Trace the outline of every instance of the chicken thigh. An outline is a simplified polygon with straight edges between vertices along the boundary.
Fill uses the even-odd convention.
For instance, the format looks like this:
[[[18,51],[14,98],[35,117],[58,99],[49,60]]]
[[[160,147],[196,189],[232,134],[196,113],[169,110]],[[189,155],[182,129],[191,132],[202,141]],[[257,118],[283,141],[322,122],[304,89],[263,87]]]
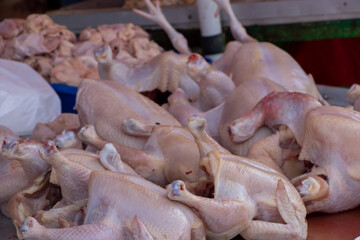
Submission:
[[[205,120],[201,118],[190,118],[189,123],[189,130],[194,135],[202,157],[200,164],[213,179],[215,187],[214,198],[205,198],[196,196],[187,191],[182,181],[175,181],[167,187],[169,199],[183,203],[195,209],[205,224],[209,239],[230,239],[240,233],[245,239],[306,239],[307,231],[307,226],[305,218],[306,212],[303,202],[298,192],[283,174],[253,160],[229,154],[220,153],[215,150],[207,143],[210,139],[204,130]]]
[[[100,137],[107,141],[117,144],[121,144],[133,148],[142,149],[150,134],[153,125],[158,124],[176,126],[180,126],[179,122],[165,110],[149,99],[117,82],[96,80],[96,81],[88,79],[83,81],[78,90],[76,98],[76,105],[81,125],[89,124],[94,126]]]
[[[199,168],[199,160],[200,158],[197,147],[191,134],[185,128],[162,125],[157,125],[153,127],[152,132],[142,150],[129,148],[124,146],[115,144],[116,149],[120,154],[122,160],[130,166],[140,175],[152,182],[164,187],[173,181],[179,179],[183,180],[191,191],[201,195],[206,194],[207,191],[206,186],[209,182],[207,175]],[[93,126],[85,126],[79,133],[79,137],[85,142],[99,149],[103,148],[108,143],[98,136]],[[216,147],[221,151],[225,151],[220,147]],[[214,147],[218,144],[213,142]]]
[[[299,160],[307,160],[314,164],[313,168],[308,172],[291,180],[299,191],[305,203],[308,213],[317,211],[333,213],[353,208],[360,204],[360,161],[357,146],[360,134],[360,113],[346,108],[331,106],[323,106],[312,110],[308,113],[305,121],[304,138],[299,158]]]
[[[231,7],[229,0],[214,0],[218,5],[219,8],[225,11],[225,13],[230,21],[230,27],[235,39],[243,43],[234,45],[226,50],[236,51],[236,54],[224,54],[223,59],[219,60],[219,70],[223,66],[229,65],[233,68],[228,72],[232,74],[232,78],[236,86],[242,82],[255,78],[263,77],[273,81],[281,85],[288,91],[302,92],[310,95],[326,104],[316,87],[314,80],[311,75],[307,75],[298,63],[287,53],[281,49],[270,43],[264,42],[258,42],[247,34],[246,30],[237,19]],[[213,65],[217,66],[216,61]]]

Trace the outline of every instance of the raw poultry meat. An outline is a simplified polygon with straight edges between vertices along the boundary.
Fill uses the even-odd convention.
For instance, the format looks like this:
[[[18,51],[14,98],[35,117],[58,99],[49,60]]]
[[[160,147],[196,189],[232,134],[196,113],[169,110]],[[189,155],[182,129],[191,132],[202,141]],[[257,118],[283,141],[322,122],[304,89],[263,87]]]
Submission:
[[[200,110],[205,111],[217,106],[223,102],[235,86],[232,80],[222,72],[214,68],[209,64],[200,55],[195,53],[191,54],[191,52],[187,42],[183,35],[176,31],[169,23],[162,12],[158,0],[155,7],[150,0],[145,0],[149,13],[134,8],[134,12],[158,24],[166,32],[174,47],[180,54],[178,55],[172,55],[172,62],[162,62],[156,63],[157,68],[161,71],[159,74],[164,79],[165,78],[170,86],[167,90],[173,92],[179,87],[185,92],[185,96]],[[177,70],[176,74],[171,73],[169,78],[167,70],[170,63],[173,69],[175,66]],[[182,60],[184,56],[188,56],[186,65]],[[180,79],[176,76],[177,72],[181,72],[182,77]],[[148,83],[154,82],[154,79],[145,81]],[[160,91],[165,91],[161,87]],[[193,92],[195,88],[197,92]]]
[[[195,209],[206,225],[208,239],[231,239],[239,233],[247,239],[260,239],[264,238],[279,239],[306,239],[307,231],[307,226],[305,218],[306,212],[302,199],[295,188],[283,174],[253,160],[230,154],[220,153],[207,143],[211,139],[204,130],[205,120],[198,117],[189,119],[189,130],[193,134],[201,154],[200,164],[213,179],[215,187],[214,198],[205,198],[196,196],[187,191],[182,181],[175,181],[167,187],[169,198],[183,203]]]
[[[173,117],[165,110],[149,99],[117,82],[103,80],[101,81],[88,79],[83,81],[79,87],[76,99],[76,107],[79,117],[81,126],[89,124],[94,126],[99,136],[105,140],[117,144],[121,144],[133,148],[142,149],[151,132],[152,126],[159,124],[163,125],[180,126],[177,120]]]
[[[0,171],[0,203],[2,212],[7,216],[7,201],[17,192],[23,187],[27,185],[29,181],[23,169],[18,161],[13,160],[9,160],[0,156],[0,162],[1,166]],[[0,126],[0,146],[2,147],[5,138],[10,141],[14,141],[19,139],[19,137],[11,131],[11,130],[4,126]]]
[[[52,140],[53,139],[64,130],[75,130],[80,128],[80,124],[79,119],[77,114],[67,113],[63,113],[58,116],[54,121],[46,123],[37,123],[32,132],[31,138],[40,141]]]
[[[356,150],[349,144],[342,143],[357,143],[358,131],[360,117],[358,112],[347,108],[331,106],[323,106],[313,97],[300,93],[279,92],[270,94],[261,100],[255,108],[243,117],[234,121],[230,131],[233,135],[233,139],[241,141],[250,136],[254,129],[264,124],[274,128],[285,124],[288,131],[287,139],[300,147],[294,156],[299,160],[311,163],[313,167],[306,172],[307,168],[299,166],[301,171],[291,180],[300,192],[307,208],[308,213],[319,211],[326,212],[338,212],[356,207],[360,203],[358,191],[359,185],[358,163]],[[341,203],[337,201],[341,197]]]
[[[258,128],[265,125],[273,129],[277,128],[281,125],[286,125],[292,132],[298,144],[302,145],[305,126],[305,120],[307,113],[313,109],[321,106],[321,103],[310,95],[297,92],[275,92],[267,95],[260,101],[257,104],[253,109],[241,117],[232,122],[228,129],[232,142],[241,142],[253,136]]]
[[[346,100],[352,104],[353,104],[353,109],[357,111],[360,111],[360,85],[358,84],[353,84],[349,90],[348,91],[346,95]]]
[[[31,181],[50,170],[50,165],[45,162],[38,154],[39,149],[42,143],[36,140],[31,139],[9,140],[5,139],[2,146],[2,150],[1,154],[5,159],[15,160],[19,161],[26,174],[27,178]]]
[[[228,54],[224,54],[223,59],[219,60],[219,62],[215,62],[214,66],[222,70],[223,67],[230,68],[229,74],[232,74],[232,78],[236,86],[243,81],[248,81],[254,78],[264,77],[278,83],[286,89],[286,90],[300,92],[309,94],[323,102],[326,103],[318,91],[315,84],[314,80],[311,75],[307,75],[297,62],[287,53],[274,45],[266,42],[258,42],[247,34],[246,30],[237,19],[231,7],[229,0],[214,0],[220,9],[224,10],[230,21],[230,27],[234,38],[244,44],[235,44],[225,50],[235,51],[235,53]]]
[[[316,211],[327,212],[338,212],[353,208],[360,204],[360,161],[358,152],[356,146],[359,140],[360,124],[360,116],[359,112],[345,108],[333,106],[323,106],[311,110],[307,115],[305,122],[305,132],[299,159],[309,161],[314,164],[313,168],[309,172],[291,180],[301,194],[306,206],[308,214]]]
[[[41,226],[34,218],[30,217],[26,219],[21,229],[22,236],[26,239],[43,239],[45,238],[55,240],[67,238],[68,239],[134,239],[201,239],[205,239],[204,227],[201,221],[196,214],[189,208],[181,204],[172,202],[167,199],[165,189],[151,183],[137,176],[120,173],[114,173],[103,171],[95,171],[90,175],[89,184],[89,200],[84,225],[61,229],[52,229]],[[143,199],[147,199],[145,205]]]
[[[115,144],[116,149],[120,154],[122,160],[130,166],[140,175],[146,179],[163,187],[175,180],[182,179],[191,191],[201,195],[207,195],[209,180],[205,173],[199,168],[199,156],[198,149],[190,133],[185,128],[166,125],[155,125],[150,136],[142,150],[134,149],[121,145]],[[108,143],[98,136],[93,126],[85,126],[79,133],[79,137],[86,143],[91,145],[100,150]],[[218,144],[213,143],[214,147]]]
[[[44,208],[50,207],[51,204],[46,198],[50,191],[49,181],[50,175],[49,171],[40,175],[17,193],[13,195],[9,201],[7,208],[12,221],[16,229],[18,239],[22,239],[20,232],[20,228],[24,221],[28,216],[32,216],[36,214],[37,210],[46,209]]]
[[[33,14],[24,19],[6,19],[0,23],[0,57],[2,58],[26,62],[41,74],[44,78],[52,83],[59,83],[78,86],[84,78],[100,79],[97,69],[97,63],[94,57],[94,50],[102,44],[107,43],[111,45],[114,52],[114,58],[119,60],[126,65],[142,64],[147,62],[162,52],[162,48],[154,42],[150,40],[149,35],[139,27],[130,23],[128,24],[100,25],[96,29],[90,28],[84,29],[79,38],[65,27],[54,23],[51,18],[46,15],[38,14]]]

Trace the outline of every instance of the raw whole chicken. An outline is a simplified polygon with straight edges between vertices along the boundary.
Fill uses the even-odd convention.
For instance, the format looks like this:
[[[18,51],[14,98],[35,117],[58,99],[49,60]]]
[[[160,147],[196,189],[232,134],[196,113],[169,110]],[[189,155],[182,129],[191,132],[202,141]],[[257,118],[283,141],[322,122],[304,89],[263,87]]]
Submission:
[[[196,240],[200,239],[204,240],[205,236],[204,227],[202,222],[194,211],[182,204],[176,203],[171,201],[166,198],[166,190],[145,180],[138,176],[121,173],[114,173],[107,171],[94,171],[90,176],[88,185],[89,191],[89,198],[85,220],[83,225],[60,229],[56,229],[46,228],[38,223],[34,218],[28,217],[21,228],[22,237],[26,239],[50,239],[54,240],[67,239],[92,239],[96,240],[101,239],[175,239],[192,239]],[[147,199],[144,205],[144,199]]]
[[[300,154],[298,159],[309,161],[314,164],[313,168],[308,172],[291,180],[299,191],[305,204],[308,213],[320,211],[332,213],[347,210],[356,207],[360,204],[360,161],[358,152],[356,146],[359,140],[360,130],[360,116],[359,112],[345,108],[333,106],[323,106],[311,110],[307,115],[305,122],[305,129],[304,138]]]
[[[22,188],[28,184],[29,180],[26,175],[26,174],[18,161],[14,160],[9,160],[0,156],[0,162],[1,166],[0,171],[0,204],[2,212],[6,215],[8,215],[7,208],[7,201],[17,192]],[[6,139],[9,141],[15,141],[20,138],[15,134],[8,128],[4,126],[0,126],[0,146],[2,147],[4,140]]]
[[[350,143],[356,144],[359,133],[358,129],[360,117],[359,112],[346,108],[331,106],[322,106],[320,102],[311,96],[300,93],[281,92],[270,94],[260,101],[256,107],[242,118],[235,120],[230,129],[233,140],[240,141],[249,138],[257,127],[266,124],[272,128],[284,125],[288,128],[288,140],[292,139],[300,148],[296,156],[299,161],[309,162],[313,165],[311,169],[305,173],[306,168],[302,168],[304,173],[291,179],[299,191],[305,203],[308,213],[320,211],[325,212],[338,212],[353,208],[360,204],[358,190],[359,186],[359,175],[358,171],[360,162],[357,157],[356,149],[352,148]]]
[[[179,87],[185,92],[185,96],[191,101],[194,106],[202,111],[206,111],[219,105],[224,102],[224,101],[235,86],[232,80],[227,75],[208,64],[203,57],[195,53],[191,53],[186,40],[183,35],[176,31],[169,23],[162,12],[158,1],[155,7],[150,0],[144,0],[150,12],[149,13],[136,9],[132,9],[138,14],[158,24],[166,32],[174,47],[180,54],[178,55],[172,55],[172,59],[171,63],[178,63],[171,68],[176,67],[177,72],[181,72],[182,78],[179,79],[170,71],[170,77],[166,76],[169,74],[165,70],[167,71],[169,63],[157,63],[157,67],[161,72],[158,74],[165,77],[168,79],[168,85],[173,87],[168,89],[172,93]],[[181,60],[184,56],[188,56],[187,64],[185,65]],[[198,93],[194,93],[194,88],[197,88]],[[186,77],[191,80],[184,81],[185,76]],[[148,81],[146,82],[154,82],[154,80]],[[175,83],[173,79],[177,79]]]
[[[244,43],[242,44],[237,43],[226,49],[225,52],[229,49],[232,53],[228,54],[224,54],[223,59],[219,60],[218,63],[214,62],[214,66],[221,70],[227,68],[236,86],[242,82],[261,77],[266,78],[280,84],[282,86],[289,91],[294,91],[309,94],[326,104],[316,87],[314,80],[311,75],[307,75],[299,65],[289,54],[272,44],[265,42],[258,42],[247,34],[246,30],[237,19],[231,7],[229,0],[214,0],[218,5],[219,9],[223,9],[228,17],[232,34],[235,39]]]
[[[167,187],[169,198],[175,201],[181,202],[195,209],[205,224],[208,239],[230,239],[240,233],[246,239],[306,239],[307,232],[306,211],[300,195],[291,183],[282,173],[250,159],[245,158],[230,154],[219,153],[208,144],[210,138],[205,131],[205,120],[198,117],[189,119],[189,130],[193,135],[198,145],[201,157],[200,164],[213,179],[215,191],[214,198],[205,198],[196,196],[187,191],[182,181],[175,181]]]
[[[81,126],[88,124],[93,125],[98,135],[103,139],[112,143],[119,144],[138,149],[142,149],[151,133],[152,126],[159,124],[163,125],[180,126],[177,120],[173,117],[165,110],[149,99],[117,82],[102,80],[103,81],[87,79],[83,81],[79,87],[76,99],[76,107],[80,121]]]
[[[179,127],[161,125],[157,125],[153,127],[151,135],[144,146],[143,150],[135,149],[116,144],[114,145],[120,154],[122,160],[134,169],[140,175],[146,179],[163,187],[175,180],[182,179],[191,191],[199,195],[207,195],[209,180],[206,174],[199,168],[199,156],[198,149],[191,134],[185,128]],[[98,136],[93,126],[86,126],[79,132],[79,136],[82,141],[95,147],[100,150],[108,143]],[[217,146],[217,142],[213,142],[213,147]],[[225,151],[220,147],[216,147],[220,151]]]

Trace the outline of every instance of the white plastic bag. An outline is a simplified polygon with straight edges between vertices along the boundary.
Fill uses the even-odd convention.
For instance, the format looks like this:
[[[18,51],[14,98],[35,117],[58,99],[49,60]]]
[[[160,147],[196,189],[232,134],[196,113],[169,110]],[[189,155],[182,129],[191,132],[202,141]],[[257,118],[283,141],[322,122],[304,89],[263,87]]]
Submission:
[[[26,136],[30,135],[37,122],[44,122],[53,121],[61,112],[61,103],[57,94],[42,76],[41,76],[29,66],[23,63],[0,59],[0,125],[3,125],[9,128],[17,134],[21,136]]]

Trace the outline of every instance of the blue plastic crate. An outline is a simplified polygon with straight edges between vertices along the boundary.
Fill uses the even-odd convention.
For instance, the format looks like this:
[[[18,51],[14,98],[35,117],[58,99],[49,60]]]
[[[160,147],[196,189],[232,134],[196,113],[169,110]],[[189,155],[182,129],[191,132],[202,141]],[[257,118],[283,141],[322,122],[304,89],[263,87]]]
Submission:
[[[63,84],[50,84],[56,92],[60,98],[61,101],[62,113],[77,113],[77,111],[73,109],[75,105],[76,99],[76,95],[78,88],[76,87]]]

